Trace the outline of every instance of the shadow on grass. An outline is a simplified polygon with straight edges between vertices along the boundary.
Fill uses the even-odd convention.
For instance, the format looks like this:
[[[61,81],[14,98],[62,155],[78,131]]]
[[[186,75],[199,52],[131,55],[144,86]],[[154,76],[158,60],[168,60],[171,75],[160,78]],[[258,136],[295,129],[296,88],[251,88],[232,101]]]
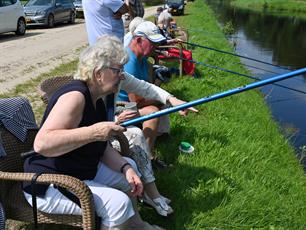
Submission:
[[[227,178],[208,168],[204,167],[194,167],[187,164],[181,164],[169,169],[168,173],[159,173],[157,181],[160,192],[172,200],[171,206],[174,208],[174,214],[166,218],[159,216],[153,208],[143,205],[141,207],[141,216],[147,221],[151,223],[166,227],[167,230],[172,229],[184,229],[186,225],[190,224],[194,217],[202,213],[206,213],[211,211],[222,204],[226,203],[230,199],[229,192],[230,191],[237,186],[231,179]]]

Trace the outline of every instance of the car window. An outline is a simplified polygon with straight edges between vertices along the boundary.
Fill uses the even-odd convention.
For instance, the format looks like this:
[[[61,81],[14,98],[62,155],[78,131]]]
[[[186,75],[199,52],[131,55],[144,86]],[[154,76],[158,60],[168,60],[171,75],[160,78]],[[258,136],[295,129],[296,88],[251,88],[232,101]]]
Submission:
[[[61,0],[62,5],[63,4],[72,3],[70,0]]]
[[[166,2],[171,3],[182,3],[184,1],[180,0],[169,0]]]
[[[31,0],[25,4],[27,5],[25,6],[41,6],[52,5],[54,4],[54,0]]]
[[[0,7],[2,7],[12,5],[16,3],[18,1],[16,0],[0,0]]]

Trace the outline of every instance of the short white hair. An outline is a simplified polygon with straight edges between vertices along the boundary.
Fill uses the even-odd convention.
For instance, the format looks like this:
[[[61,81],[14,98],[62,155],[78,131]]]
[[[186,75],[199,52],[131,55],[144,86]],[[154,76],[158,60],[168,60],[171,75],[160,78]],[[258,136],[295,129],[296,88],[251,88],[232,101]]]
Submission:
[[[168,26],[170,22],[172,19],[172,15],[168,12],[166,10],[162,12],[161,12],[159,16],[158,17],[158,24],[162,24]]]
[[[75,79],[86,81],[92,79],[93,73],[95,69],[101,70],[115,64],[123,65],[128,62],[128,54],[119,38],[113,36],[107,35],[103,35],[98,39],[96,43],[88,47],[80,54],[78,66],[77,71],[74,76],[74,80]]]
[[[143,18],[139,17],[135,17],[130,23],[129,26],[129,30],[133,35],[133,33],[138,25],[145,21]]]

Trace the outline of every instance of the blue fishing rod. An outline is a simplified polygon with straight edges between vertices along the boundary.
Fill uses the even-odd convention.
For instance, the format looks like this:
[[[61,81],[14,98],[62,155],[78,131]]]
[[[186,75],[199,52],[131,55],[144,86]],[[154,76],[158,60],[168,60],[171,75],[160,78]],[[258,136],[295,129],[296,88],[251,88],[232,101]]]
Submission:
[[[133,119],[132,119],[119,124],[124,127],[125,127],[139,123],[148,120],[156,118],[172,113],[176,112],[180,110],[184,110],[189,108],[195,106],[219,99],[236,94],[249,90],[260,87],[290,78],[298,75],[305,74],[306,72],[306,68],[302,68],[302,69],[297,70],[287,73],[280,75],[275,76],[271,78],[259,81],[239,87],[232,89],[219,93],[206,97],[202,98],[189,102],[173,107],[162,110],[154,113]]]
[[[254,58],[248,57],[234,53],[222,50],[221,50],[214,48],[206,46],[193,43],[187,42],[182,41],[182,43],[184,43],[191,46],[198,47],[214,51],[219,52],[225,54],[227,54],[250,60],[264,64],[269,65],[283,69],[287,70],[291,70],[288,68],[286,68],[279,65],[274,64],[267,62],[262,61]]]

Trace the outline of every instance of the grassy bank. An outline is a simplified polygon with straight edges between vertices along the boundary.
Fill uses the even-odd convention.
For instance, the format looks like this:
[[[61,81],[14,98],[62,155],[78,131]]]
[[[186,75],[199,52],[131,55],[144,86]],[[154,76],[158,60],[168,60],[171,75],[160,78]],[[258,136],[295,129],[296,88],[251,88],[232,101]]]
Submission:
[[[278,15],[291,16],[295,16],[301,18],[306,19],[305,13],[306,11],[306,1],[300,0],[259,0],[255,1],[251,0],[232,0],[231,3],[232,6],[237,7],[243,9],[255,11],[260,12],[265,11],[266,13],[270,13],[272,14],[277,13]]]
[[[166,219],[157,215],[153,209],[141,206],[141,215],[150,222],[160,224],[170,230],[191,229],[306,229],[306,190],[305,175],[294,155],[294,151],[281,134],[268,109],[260,92],[256,89],[199,106],[200,113],[183,118],[176,114],[171,114],[171,139],[165,140],[158,140],[157,147],[158,154],[174,166],[167,172],[157,173],[157,183],[161,193],[170,198],[175,211],[174,215]],[[201,78],[195,79],[190,77],[176,78],[164,87],[181,99],[190,100],[206,96],[248,83],[250,82],[244,78],[197,66]],[[211,10],[201,0],[197,0],[193,3],[188,2],[185,16],[176,18],[178,25],[188,28],[203,30],[221,34],[221,31]],[[76,65],[76,61],[69,64],[63,65],[49,73],[20,86],[13,91],[0,97],[22,95],[29,98],[39,122],[44,107],[36,93],[36,87],[41,80],[49,76],[62,75],[72,73]],[[198,61],[231,69],[238,72],[247,73],[242,66],[235,64],[239,59],[198,48],[193,50],[193,58]],[[232,48],[224,38],[209,37],[192,29],[189,33],[189,42],[205,45],[233,52]],[[194,154],[190,155],[179,154],[178,144],[183,140],[191,143],[195,148]],[[31,229],[32,225],[14,223],[15,229]],[[52,228],[48,227],[39,229],[68,229],[61,226]]]
[[[200,114],[182,118],[177,115],[171,115],[171,123],[173,140],[160,146],[159,151],[168,162],[172,162],[174,166],[170,173],[158,175],[159,185],[166,194],[174,200],[175,215],[167,225],[168,229],[251,229],[255,228],[272,229],[306,229],[306,208],[305,210],[306,195],[305,176],[294,155],[294,151],[281,134],[268,109],[261,94],[254,90],[199,106]],[[202,74],[202,79],[182,78],[176,79],[167,85],[167,89],[179,97],[189,100],[205,96],[247,83],[246,79],[206,68],[198,67]],[[206,7],[202,1],[188,4],[186,16],[177,18],[178,25],[200,30],[204,29],[213,33],[221,33],[212,11]],[[244,67],[232,64],[238,62],[238,59],[198,48],[193,50],[193,56],[195,60],[245,73]],[[189,34],[190,42],[201,44],[225,50],[232,51],[231,47],[224,38],[213,38],[191,30]],[[190,141],[196,148],[195,154],[190,156],[179,154],[177,148],[180,140]]]

